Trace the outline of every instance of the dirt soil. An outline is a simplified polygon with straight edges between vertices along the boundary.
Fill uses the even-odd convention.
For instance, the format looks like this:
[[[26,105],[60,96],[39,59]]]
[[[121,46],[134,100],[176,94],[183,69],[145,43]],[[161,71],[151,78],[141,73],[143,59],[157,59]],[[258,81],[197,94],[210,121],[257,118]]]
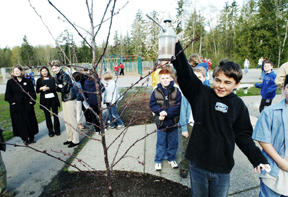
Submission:
[[[121,116],[121,118],[125,125],[129,125],[132,126],[134,125],[149,124],[154,122],[154,118],[151,111],[149,107],[149,102],[152,90],[151,90],[143,88],[139,91],[135,90],[128,93],[120,102],[118,108],[118,112]]]
[[[181,197],[188,197],[192,195],[189,188],[178,183],[173,182],[166,179],[148,174],[133,172],[118,171],[114,171],[112,181],[113,196],[116,197]],[[54,178],[53,182],[48,185],[44,190],[40,197],[50,197],[54,196],[73,197],[109,197],[107,188],[106,179],[103,171],[98,171],[96,172],[75,172],[71,173],[67,172],[61,172],[58,176]]]

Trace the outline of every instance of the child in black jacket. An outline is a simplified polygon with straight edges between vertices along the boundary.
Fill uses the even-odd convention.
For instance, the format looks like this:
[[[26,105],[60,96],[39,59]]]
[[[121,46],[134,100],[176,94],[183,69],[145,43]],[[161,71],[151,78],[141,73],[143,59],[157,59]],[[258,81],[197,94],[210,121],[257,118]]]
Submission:
[[[233,93],[233,89],[239,85],[242,78],[242,71],[238,64],[228,61],[226,62],[222,61],[218,67],[214,69],[213,76],[214,80],[213,84],[213,88],[203,85],[194,73],[187,61],[186,57],[183,50],[172,63],[177,73],[177,79],[180,87],[184,95],[190,103],[193,113],[193,117],[195,122],[186,152],[186,157],[190,162],[190,173],[192,196],[204,197],[213,194],[213,196],[228,196],[230,180],[230,172],[234,164],[233,154],[236,143],[241,150],[247,157],[254,167],[256,172],[260,172],[260,166],[264,166],[264,170],[269,168],[268,162],[262,154],[260,150],[255,144],[251,137],[253,129],[250,120],[248,110],[243,101]],[[182,50],[181,44],[177,41],[175,54]]]

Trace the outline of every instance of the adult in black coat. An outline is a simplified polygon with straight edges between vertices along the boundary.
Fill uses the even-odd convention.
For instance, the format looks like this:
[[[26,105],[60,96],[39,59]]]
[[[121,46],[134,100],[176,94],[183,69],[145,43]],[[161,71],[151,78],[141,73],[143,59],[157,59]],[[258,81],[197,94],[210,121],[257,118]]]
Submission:
[[[10,106],[10,116],[11,116],[13,132],[14,136],[18,136],[22,139],[25,144],[35,143],[34,136],[35,134],[39,133],[37,120],[35,115],[34,106],[35,102],[31,99],[36,99],[36,93],[33,85],[31,80],[24,78],[24,70],[20,65],[16,65],[13,69],[13,74],[12,78],[8,80],[6,88],[5,96],[5,100],[9,102]]]
[[[36,92],[41,94],[40,95],[40,107],[44,112],[46,120],[46,124],[49,132],[49,136],[53,138],[54,134],[59,135],[60,135],[60,124],[58,116],[58,107],[60,107],[60,104],[56,90],[55,80],[51,75],[48,68],[44,66],[40,69],[40,77],[37,81],[36,86]],[[52,110],[54,119],[54,129],[53,131],[53,126],[51,118],[50,110]]]

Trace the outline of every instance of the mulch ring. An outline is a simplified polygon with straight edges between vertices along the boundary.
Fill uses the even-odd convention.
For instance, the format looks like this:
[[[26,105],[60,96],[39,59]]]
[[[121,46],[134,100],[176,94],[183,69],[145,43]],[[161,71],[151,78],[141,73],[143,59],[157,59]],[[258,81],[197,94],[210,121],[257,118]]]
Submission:
[[[113,197],[171,197],[187,197],[191,196],[191,192],[189,188],[178,183],[173,182],[164,178],[148,174],[139,173],[135,172],[119,171],[113,171],[112,185],[113,193]],[[40,197],[62,196],[69,197],[92,197],[96,196],[101,197],[109,197],[107,188],[105,172],[104,171],[84,172],[72,172],[62,171],[44,190]]]

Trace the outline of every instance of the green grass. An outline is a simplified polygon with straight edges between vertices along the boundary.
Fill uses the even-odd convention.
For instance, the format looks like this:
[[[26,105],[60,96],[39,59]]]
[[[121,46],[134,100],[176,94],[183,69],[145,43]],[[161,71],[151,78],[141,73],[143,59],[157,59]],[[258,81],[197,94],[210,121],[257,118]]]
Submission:
[[[247,94],[244,94],[243,89],[243,88],[238,89],[236,93],[236,95],[240,96],[238,97],[247,96],[255,96],[260,95],[260,93],[261,89],[255,87],[251,87],[250,89],[249,87]],[[281,89],[278,88],[276,92],[276,94],[281,94]]]
[[[5,140],[8,140],[12,138],[13,136],[11,121],[10,115],[9,104],[8,102],[4,101],[4,94],[0,94],[0,110],[1,114],[0,119],[0,124],[4,131],[3,135]],[[39,123],[45,120],[44,112],[40,109],[39,104],[39,95],[37,95],[37,102],[34,107],[38,123]],[[58,110],[61,111],[62,109]]]

